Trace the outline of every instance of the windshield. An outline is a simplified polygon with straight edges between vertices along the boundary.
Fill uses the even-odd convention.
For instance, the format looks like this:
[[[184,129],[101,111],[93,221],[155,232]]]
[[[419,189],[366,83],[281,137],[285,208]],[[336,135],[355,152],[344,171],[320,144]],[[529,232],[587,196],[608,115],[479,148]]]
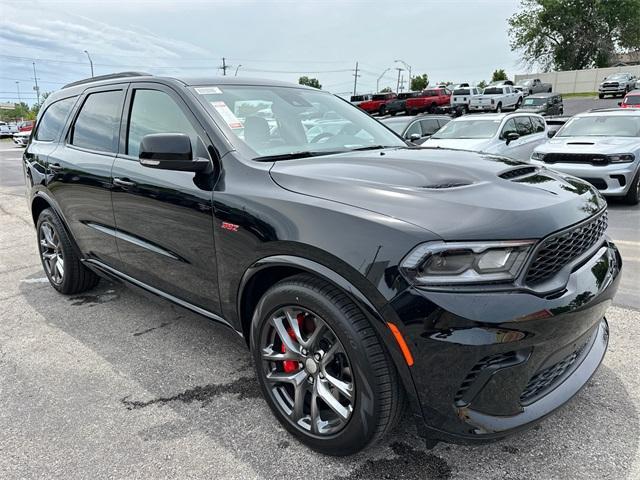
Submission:
[[[557,137],[592,136],[634,137],[640,136],[640,116],[614,115],[610,116],[595,116],[577,117],[570,120],[558,131]]]
[[[640,107],[640,95],[629,95],[625,98],[624,103],[627,105],[639,105]]]
[[[626,79],[628,75],[624,74],[615,74],[607,77],[606,76],[606,80],[613,80]]]
[[[532,98],[528,97],[524,99],[523,105],[526,106],[538,106],[543,105],[548,102],[546,98]]]
[[[317,155],[347,151],[370,147],[405,147],[405,143],[382,125],[361,110],[331,94],[317,90],[289,87],[267,86],[222,85],[197,87],[192,90],[210,105],[218,121],[229,128],[237,141],[255,152],[254,157],[313,154]]]
[[[471,120],[462,120],[452,121],[448,123],[435,133],[431,138],[434,139],[486,139],[494,137],[497,132],[501,122],[500,120],[476,119]]]

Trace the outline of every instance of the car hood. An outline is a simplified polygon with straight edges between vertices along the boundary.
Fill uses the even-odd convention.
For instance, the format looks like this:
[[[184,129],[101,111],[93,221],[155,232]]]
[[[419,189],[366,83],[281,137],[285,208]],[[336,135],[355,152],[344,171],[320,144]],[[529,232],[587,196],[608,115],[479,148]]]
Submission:
[[[273,180],[281,187],[297,193],[333,201],[368,210],[419,226],[446,240],[531,239],[539,238],[584,219],[604,207],[604,200],[589,184],[577,179],[511,159],[471,152],[439,149],[388,149],[380,151],[355,152],[296,160],[275,162],[270,171]],[[521,168],[528,168],[530,174],[506,180],[498,175]]]
[[[636,137],[555,137],[536,148],[536,151],[544,153],[600,153],[604,154],[623,153],[631,153],[640,148],[640,139]]]
[[[431,138],[422,145],[426,147],[456,149],[476,151],[481,151],[489,145],[491,139],[443,139]]]
[[[523,106],[518,109],[518,113],[523,112],[532,112],[534,113],[546,111],[544,106]]]

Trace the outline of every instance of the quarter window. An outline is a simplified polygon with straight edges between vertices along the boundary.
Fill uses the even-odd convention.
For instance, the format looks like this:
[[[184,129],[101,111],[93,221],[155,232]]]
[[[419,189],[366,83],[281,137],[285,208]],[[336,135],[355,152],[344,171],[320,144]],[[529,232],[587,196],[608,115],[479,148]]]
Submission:
[[[533,121],[534,131],[537,133],[546,131],[545,130],[545,122],[542,118],[536,117],[531,117],[532,123]]]
[[[56,102],[52,104],[47,108],[42,117],[36,130],[35,139],[41,141],[53,141],[57,139],[63,128],[68,115],[78,97],[71,97]]]
[[[138,158],[140,144],[143,137],[148,134],[163,133],[182,133],[188,135],[191,140],[192,148],[196,149],[199,145],[197,133],[185,114],[178,105],[167,93],[157,90],[137,89],[134,95],[131,111],[128,131],[127,154]]]
[[[78,147],[107,152],[117,152],[118,133],[120,122],[120,114],[122,106],[123,94],[122,90],[91,93],[86,99],[75,122],[72,133],[71,144]]]

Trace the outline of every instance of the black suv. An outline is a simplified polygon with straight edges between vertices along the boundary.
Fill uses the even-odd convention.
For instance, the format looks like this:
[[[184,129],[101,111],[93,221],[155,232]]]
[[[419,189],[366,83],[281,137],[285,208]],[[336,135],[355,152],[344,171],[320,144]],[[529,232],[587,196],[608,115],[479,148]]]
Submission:
[[[604,314],[619,284],[621,259],[606,235],[606,202],[592,186],[578,179],[502,157],[452,150],[415,148],[367,114],[329,93],[292,84],[238,79],[175,79],[128,73],[70,84],[47,98],[22,160],[42,263],[53,288],[68,295],[92,288],[102,275],[134,285],[227,326],[245,337],[265,399],[283,426],[310,447],[335,456],[355,453],[390,430],[407,404],[420,433],[432,440],[464,441],[496,439],[534,423],[568,401],[590,379],[606,352],[608,330]]]

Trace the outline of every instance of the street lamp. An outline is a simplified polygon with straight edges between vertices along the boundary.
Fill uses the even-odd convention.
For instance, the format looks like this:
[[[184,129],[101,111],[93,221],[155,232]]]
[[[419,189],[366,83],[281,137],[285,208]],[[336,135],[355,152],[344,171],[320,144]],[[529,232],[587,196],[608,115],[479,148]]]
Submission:
[[[91,76],[93,79],[94,75],[93,63],[88,51],[86,50],[84,50],[84,52],[87,56],[89,60],[90,64],[91,72]]]
[[[23,103],[21,102],[20,89],[20,85],[19,87],[20,82],[19,81],[15,81],[16,86],[17,88],[18,102],[19,104]]]
[[[408,70],[409,80],[409,90],[410,88],[412,76],[411,73],[412,69],[411,66],[402,60],[396,59],[398,60],[394,60],[395,63],[399,63],[403,64],[406,69]]]
[[[243,66],[240,64],[236,67],[234,76],[237,76],[239,68]]]
[[[378,92],[380,91],[379,86],[379,82],[382,78],[391,68],[387,68],[387,69],[382,72],[382,73],[378,78],[376,82],[376,92]]]

